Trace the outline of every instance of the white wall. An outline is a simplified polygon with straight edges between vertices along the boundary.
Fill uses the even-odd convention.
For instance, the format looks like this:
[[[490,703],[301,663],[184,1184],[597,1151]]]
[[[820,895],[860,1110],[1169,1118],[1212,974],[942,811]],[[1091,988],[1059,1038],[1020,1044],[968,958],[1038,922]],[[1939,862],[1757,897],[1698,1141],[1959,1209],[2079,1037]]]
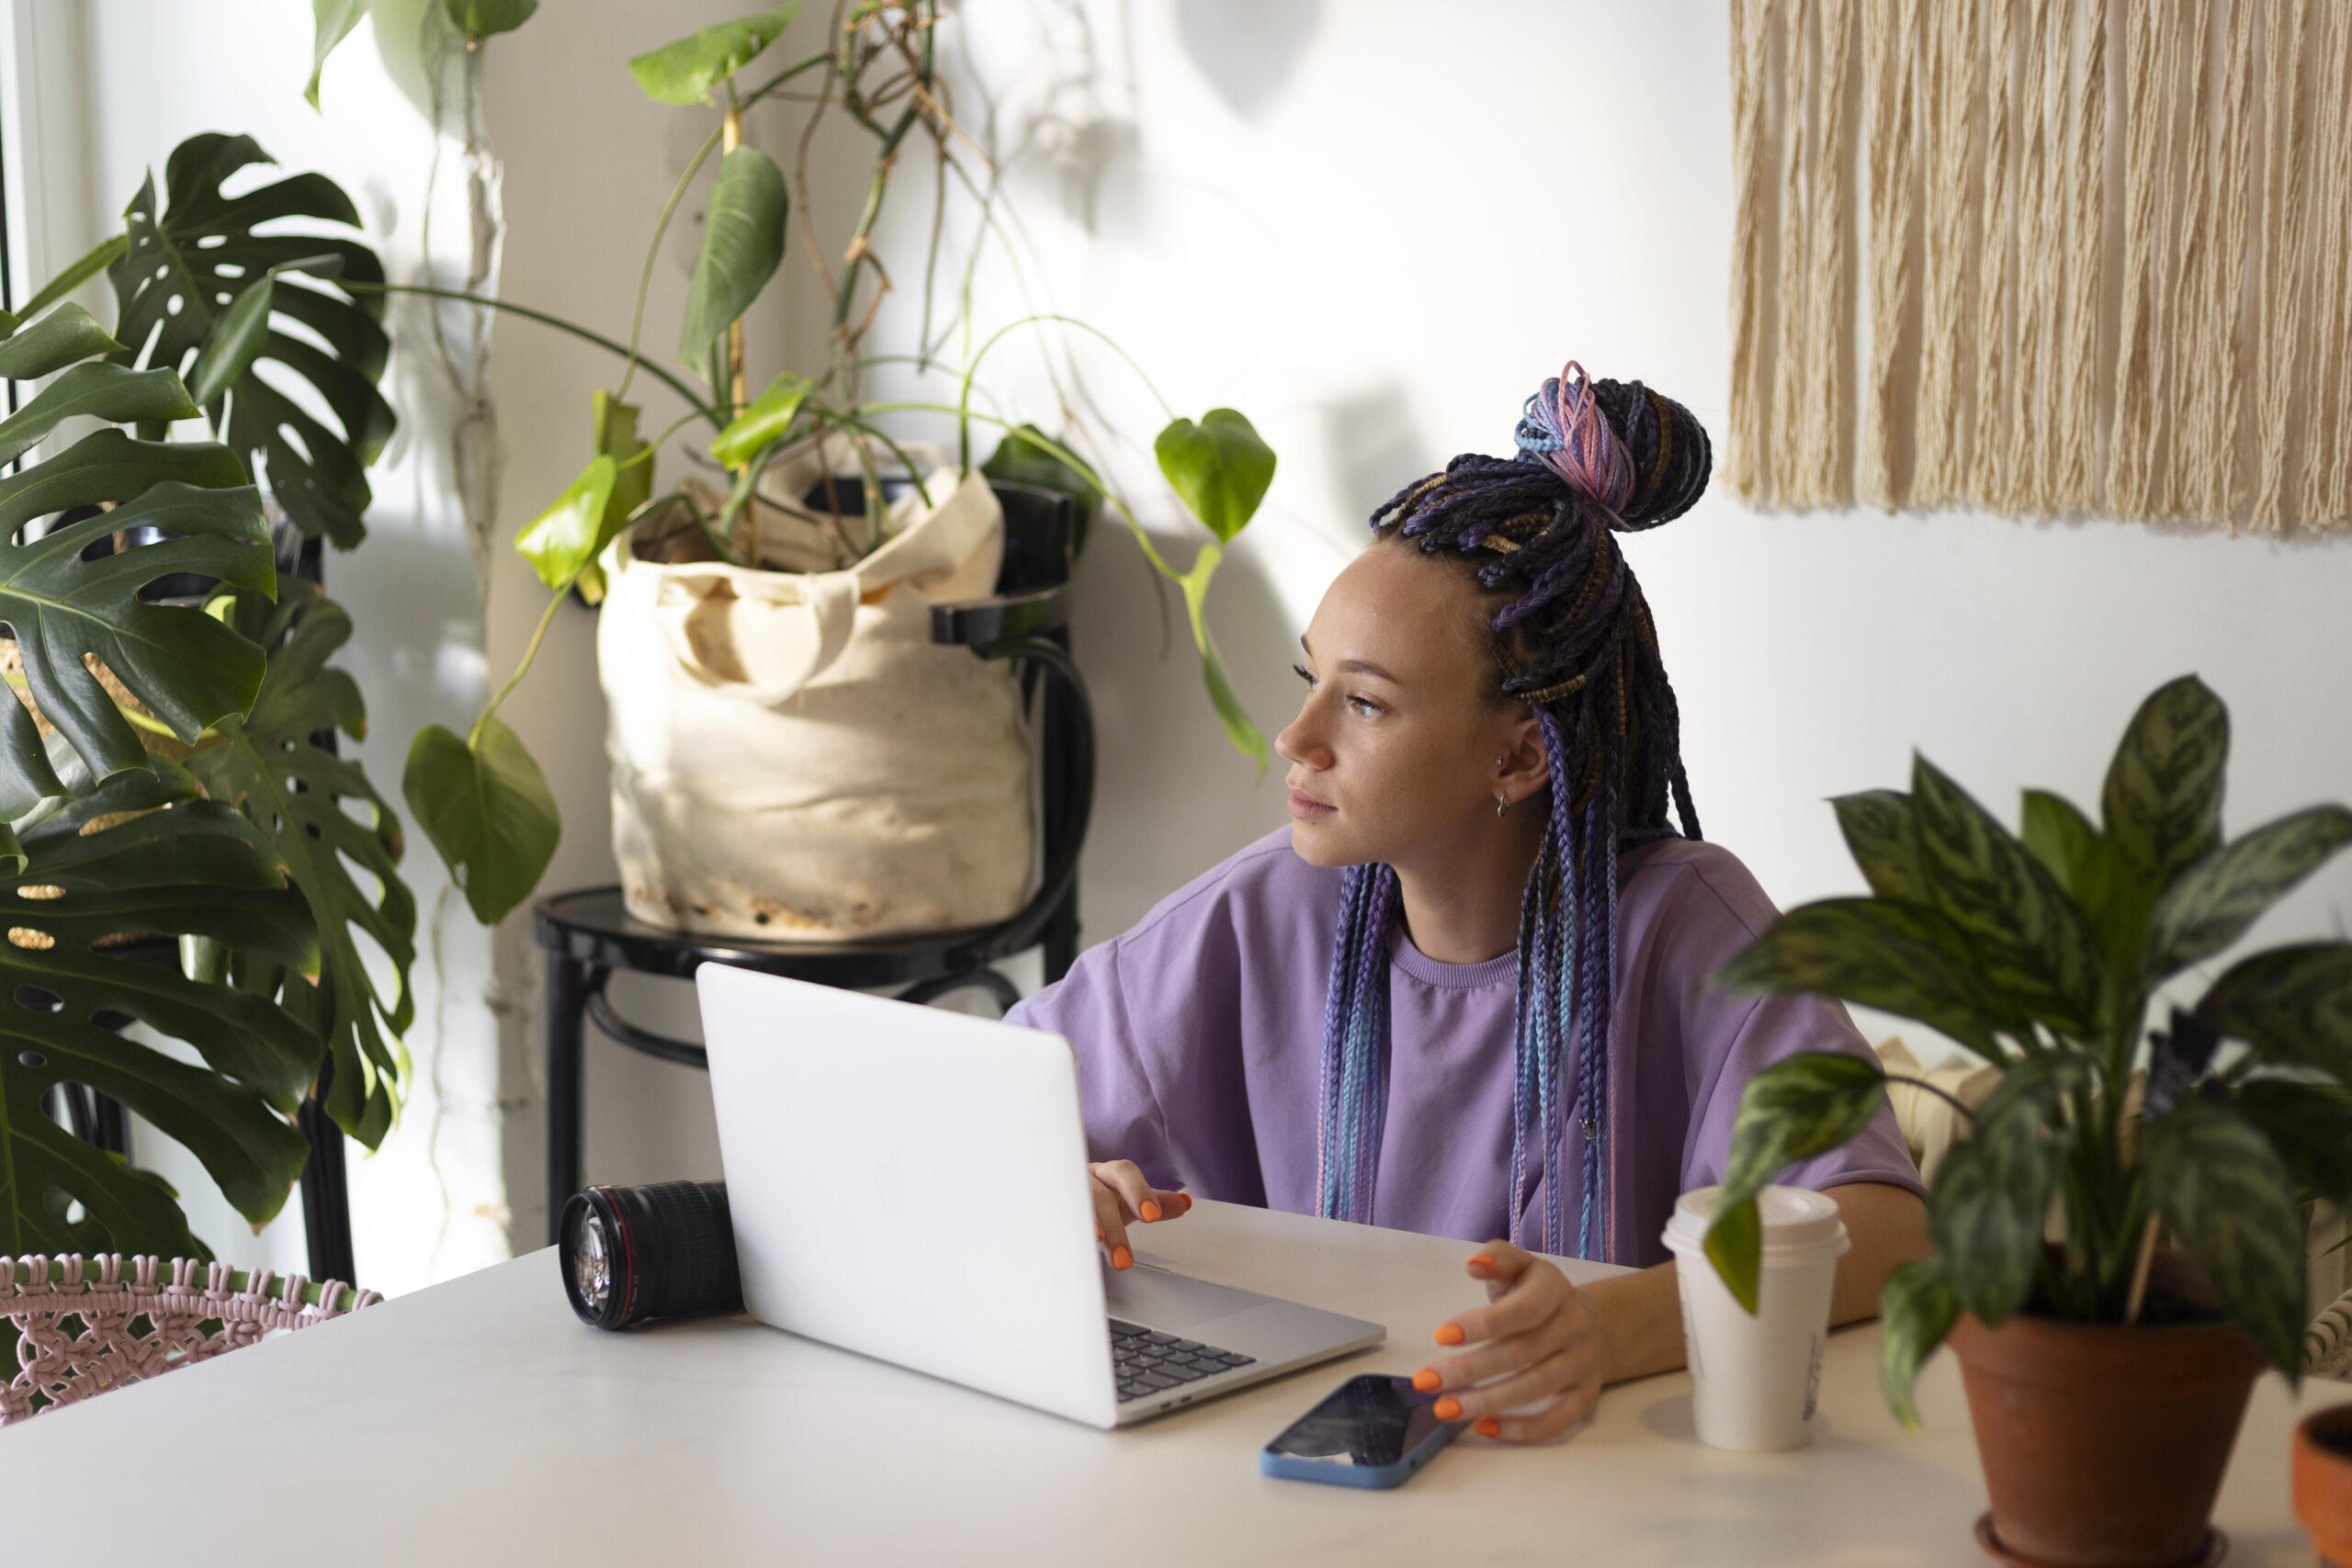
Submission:
[[[1209,618],[1249,708],[1270,739],[1295,709],[1290,649],[1378,500],[1460,450],[1505,451],[1521,397],[1572,355],[1596,374],[1649,380],[1725,433],[1731,187],[1726,19],[1721,5],[1276,0],[969,0],[947,25],[961,112],[986,135],[980,84],[998,100],[997,145],[1026,148],[1007,180],[1043,271],[983,268],[977,316],[983,331],[1046,303],[1084,316],[1134,350],[1180,411],[1240,406],[1282,455],[1273,491],[1217,578]],[[2230,702],[2236,733],[2229,826],[2352,791],[2344,682],[2352,672],[2352,540],[2284,543],[2092,521],[2049,525],[1968,515],[1760,515],[1717,491],[1676,524],[1632,542],[1684,711],[1685,750],[1705,831],[1743,855],[1782,905],[1858,887],[1825,797],[1905,781],[1915,744],[2004,814],[2029,783],[2094,801],[2111,745],[2138,698],[2170,675],[2197,670]],[[653,215],[708,119],[643,102],[626,76],[627,56],[749,6],[564,0],[490,49],[486,76],[491,136],[505,164],[506,294],[620,333]],[[1106,522],[1081,566],[1075,637],[1101,722],[1102,783],[1082,882],[1087,941],[1102,941],[1228,850],[1283,821],[1280,762],[1262,779],[1227,746],[1203,692],[1175,595],[1158,593],[1131,541]],[[389,170],[372,207],[402,246],[425,134],[413,111],[364,86],[367,28],[329,70],[325,123],[300,107],[309,16],[294,0],[244,0],[233,28],[157,0],[107,0],[85,7],[105,58],[85,67],[107,106],[86,132],[104,155],[86,209],[96,221],[185,129],[233,117],[291,164]],[[566,608],[511,716],[556,784],[567,827],[548,888],[612,877],[591,617]],[[610,361],[539,328],[509,321],[497,331],[495,389],[505,443],[503,539],[556,493],[585,457],[588,393],[611,380]],[[589,1179],[629,1181],[716,1171],[703,1079],[591,1043]],[[455,1032],[478,1069],[492,1003],[506,1021],[504,1170],[520,1247],[541,1234],[535,957],[518,926],[503,934],[491,1003],[475,973]],[[464,712],[476,687],[431,678],[436,644],[469,637],[457,596],[446,621],[391,598],[360,613],[379,781],[420,714]],[[1159,411],[1111,355],[1069,338],[1141,512],[1181,563],[1194,541],[1148,457]],[[824,309],[797,254],[752,323],[753,378],[814,361]],[[872,347],[909,344],[930,171],[920,150],[901,163],[879,243],[902,288]],[[419,580],[449,583],[437,499],[380,481],[376,563],[413,531]],[[2346,931],[2351,862],[2334,867],[2261,925],[2258,940]],[[487,622],[491,669],[509,666],[544,599],[502,548]],[[836,248],[864,176],[857,132],[820,138],[818,207]],[[690,202],[658,265],[646,341],[667,355],[698,235]],[[1034,342],[1010,343],[986,378],[1021,412],[1054,425]],[[620,987],[622,1006],[658,1025],[691,1030],[684,987]],[[763,109],[752,139],[788,162],[801,108]],[[776,58],[809,49],[828,6],[812,3]],[[460,918],[450,951],[492,962]]]

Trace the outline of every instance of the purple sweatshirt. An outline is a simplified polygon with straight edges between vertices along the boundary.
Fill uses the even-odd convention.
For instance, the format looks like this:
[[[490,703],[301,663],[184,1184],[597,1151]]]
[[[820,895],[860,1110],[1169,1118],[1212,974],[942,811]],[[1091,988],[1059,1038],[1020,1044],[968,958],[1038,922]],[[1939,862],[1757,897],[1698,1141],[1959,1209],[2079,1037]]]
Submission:
[[[1342,873],[1300,859],[1285,825],[1242,849],[1158,903],[1131,931],[1082,951],[1065,977],[1015,1004],[1006,1021],[1063,1034],[1075,1050],[1090,1158],[1133,1160],[1156,1186],[1310,1214],[1316,1212],[1319,1059]],[[1739,859],[1713,842],[1667,838],[1628,847],[1621,856],[1616,987],[1609,1079],[1612,1200],[1599,1224],[1605,1259],[1642,1267],[1666,1258],[1660,1235],[1679,1192],[1720,1180],[1744,1084],[1757,1068],[1804,1049],[1871,1054],[1839,1001],[1814,997],[1736,998],[1701,984],[1774,919],[1777,911]],[[1372,1210],[1374,1224],[1477,1242],[1508,1235],[1517,953],[1464,965],[1426,958],[1396,921],[1388,978],[1391,1072]],[[1883,1104],[1860,1135],[1840,1149],[1801,1164],[1778,1179],[1808,1188],[1875,1180],[1925,1194],[1890,1111]],[[1573,1217],[1582,1202],[1578,1131],[1562,1134],[1561,1213]],[[1541,1246],[1543,1201],[1534,1148],[1521,1209],[1529,1246]]]

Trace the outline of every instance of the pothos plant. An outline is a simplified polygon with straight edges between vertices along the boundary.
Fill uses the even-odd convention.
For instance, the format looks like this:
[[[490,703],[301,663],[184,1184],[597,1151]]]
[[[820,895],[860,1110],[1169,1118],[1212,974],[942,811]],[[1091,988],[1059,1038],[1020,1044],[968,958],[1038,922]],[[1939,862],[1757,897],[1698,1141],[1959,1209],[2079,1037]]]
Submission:
[[[786,448],[821,432],[840,432],[862,470],[866,510],[863,537],[842,540],[853,559],[885,542],[884,482],[917,471],[885,423],[894,415],[953,415],[958,431],[958,475],[973,472],[972,424],[998,428],[1004,437],[981,472],[1059,488],[1081,502],[1080,526],[1098,497],[1126,524],[1153,570],[1182,591],[1210,698],[1234,747],[1265,769],[1268,748],[1234,692],[1204,617],[1206,592],[1226,547],[1252,517],[1271,481],[1276,457],[1241,412],[1220,407],[1193,421],[1170,410],[1153,447],[1161,473],[1207,534],[1182,570],[1163,557],[1124,495],[1065,441],[973,405],[975,372],[1009,333],[1050,321],[1102,337],[1088,325],[1051,312],[1012,321],[952,367],[932,340],[929,283],[918,355],[861,357],[859,348],[890,283],[870,242],[903,143],[919,131],[933,144],[943,199],[951,175],[980,202],[982,233],[991,228],[994,171],[974,172],[933,58],[942,13],[935,0],[842,0],[823,49],[747,87],[737,79],[775,44],[798,10],[791,4],[695,33],[628,62],[639,88],[654,101],[715,111],[715,122],[664,203],[649,243],[626,344],[518,302],[454,295],[558,328],[613,352],[622,362],[616,384],[592,394],[590,458],[571,484],[514,540],[551,596],[520,662],[465,734],[434,726],[415,738],[403,784],[408,802],[484,922],[497,921],[531,894],[560,835],[556,806],[539,768],[498,711],[527,671],[553,615],[575,589],[594,604],[602,591],[597,558],[628,526],[658,512],[692,518],[715,558],[746,568],[762,566],[746,536],[763,474]],[[827,366],[781,373],[754,396],[745,383],[742,317],[780,271],[798,177],[742,139],[743,112],[797,83],[816,85],[816,115],[837,107],[876,141],[866,199],[845,246],[807,246],[833,306]],[[721,154],[675,351],[686,377],[639,354],[648,284],[668,224],[714,152]],[[861,400],[859,372],[884,358],[904,358],[953,379],[954,398]],[[707,510],[685,486],[663,491],[655,474],[665,449],[693,425],[706,427],[695,459],[726,475],[723,498]],[[646,437],[629,391],[639,372],[674,393],[685,409],[666,429]],[[963,317],[968,343],[971,258],[966,260]],[[940,212],[934,210],[931,267],[936,267]],[[847,257],[837,276],[821,258],[829,253]]]
[[[356,763],[332,754],[332,733],[362,734],[365,711],[351,679],[326,662],[351,629],[344,612],[307,584],[280,584],[258,476],[295,527],[349,547],[362,537],[366,477],[394,421],[376,385],[386,360],[377,257],[355,237],[358,213],[323,175],[297,175],[230,194],[223,186],[267,156],[249,138],[205,133],[174,150],[160,201],[151,178],[127,209],[124,228],[0,322],[0,376],[28,385],[18,412],[0,425],[0,460],[25,464],[0,481],[0,614],[14,645],[10,700],[0,710],[0,901],[7,907],[0,976],[8,1037],[0,1053],[0,1251],[121,1249],[205,1256],[167,1184],[72,1137],[51,1118],[51,1096],[73,1084],[107,1094],[191,1151],[238,1212],[257,1226],[278,1213],[308,1151],[290,1117],[333,1060],[329,1115],[369,1147],[391,1126],[404,1074],[414,906],[398,873],[399,823]],[[119,301],[112,333],[65,297],[104,269]],[[116,1032],[126,1018],[195,1051],[186,1063]],[[155,963],[153,937],[181,938],[180,964]],[[97,419],[100,428],[58,446],[62,420]],[[211,584],[201,604],[170,602],[187,583]]]
[[[2225,1313],[2292,1382],[2305,1319],[2302,1201],[2352,1199],[2352,943],[2301,942],[2240,956],[2183,1006],[2173,988],[2221,959],[2259,916],[2352,840],[2352,810],[2315,805],[2228,840],[2221,828],[2229,722],[2222,701],[2192,675],[2160,687],[2138,709],[2107,772],[2098,822],[2055,793],[2025,791],[2020,832],[2013,833],[1924,758],[1915,759],[1911,792],[1874,791],[1836,800],[1840,826],[1873,896],[1811,903],[1785,913],[1713,978],[1746,993],[1815,993],[1919,1020],[2003,1070],[1936,1172],[1928,1206],[1934,1254],[1894,1269],[1882,1295],[1883,1393],[1908,1425],[1916,1370],[1964,1311],[1991,1327],[2024,1309],[2086,1324],[2132,1324],[2142,1314],[2153,1250],[2164,1235],[2209,1277]],[[1760,1253],[1755,1194],[1787,1166],[1842,1145],[1871,1118],[1890,1078],[1851,1055],[1804,1054],[1758,1072],[1745,1090],[1706,1250],[1735,1295],[1755,1311]],[[2045,1217],[2055,1204],[2064,1242],[2045,1245]]]

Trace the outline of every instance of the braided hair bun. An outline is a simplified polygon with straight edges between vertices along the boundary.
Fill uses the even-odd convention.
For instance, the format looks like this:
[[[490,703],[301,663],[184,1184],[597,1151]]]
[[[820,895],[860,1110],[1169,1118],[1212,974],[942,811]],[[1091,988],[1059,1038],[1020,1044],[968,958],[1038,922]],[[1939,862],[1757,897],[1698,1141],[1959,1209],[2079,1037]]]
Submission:
[[[1711,446],[1703,425],[1682,405],[1635,381],[1589,380],[1573,359],[1526,400],[1514,435],[1521,458],[1543,463],[1576,491],[1609,513],[1610,527],[1632,532],[1662,524],[1686,512],[1703,494],[1711,471]]]

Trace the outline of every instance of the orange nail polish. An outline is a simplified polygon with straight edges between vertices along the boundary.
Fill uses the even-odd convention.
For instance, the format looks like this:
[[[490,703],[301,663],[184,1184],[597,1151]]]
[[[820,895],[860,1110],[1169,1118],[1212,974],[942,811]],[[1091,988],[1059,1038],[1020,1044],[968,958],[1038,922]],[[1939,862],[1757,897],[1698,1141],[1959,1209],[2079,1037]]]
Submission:
[[[1142,1219],[1147,1222],[1158,1222],[1163,1216],[1160,1205],[1153,1200],[1147,1199],[1141,1203],[1139,1212]]]
[[[1440,1345],[1449,1347],[1461,1345],[1464,1340],[1465,1336],[1459,1324],[1448,1323],[1440,1326],[1435,1333],[1435,1342]]]
[[[1114,1247],[1112,1253],[1112,1260],[1114,1269],[1125,1270],[1130,1269],[1133,1261],[1131,1252],[1127,1247],[1121,1245]]]
[[[1095,1232],[1098,1241],[1105,1238],[1105,1232],[1103,1226],[1098,1223],[1095,1228]]]
[[[1498,1438],[1499,1434],[1499,1422],[1492,1417],[1484,1417],[1474,1423],[1474,1431],[1479,1436],[1490,1438]]]
[[[1193,1201],[1191,1195],[1185,1192],[1179,1192],[1173,1195],[1182,1201],[1182,1207],[1179,1213],[1187,1212],[1193,1204]]]
[[[1441,1385],[1442,1378],[1431,1369],[1425,1368],[1417,1371],[1413,1376],[1413,1387],[1419,1392],[1432,1392]]]
[[[1497,1267],[1495,1258],[1489,1254],[1482,1251],[1472,1256],[1467,1261],[1471,1266],[1482,1264],[1490,1269]]]
[[[1450,1421],[1460,1417],[1462,1408],[1459,1401],[1451,1396],[1439,1399],[1432,1407],[1432,1413],[1440,1421]]]

